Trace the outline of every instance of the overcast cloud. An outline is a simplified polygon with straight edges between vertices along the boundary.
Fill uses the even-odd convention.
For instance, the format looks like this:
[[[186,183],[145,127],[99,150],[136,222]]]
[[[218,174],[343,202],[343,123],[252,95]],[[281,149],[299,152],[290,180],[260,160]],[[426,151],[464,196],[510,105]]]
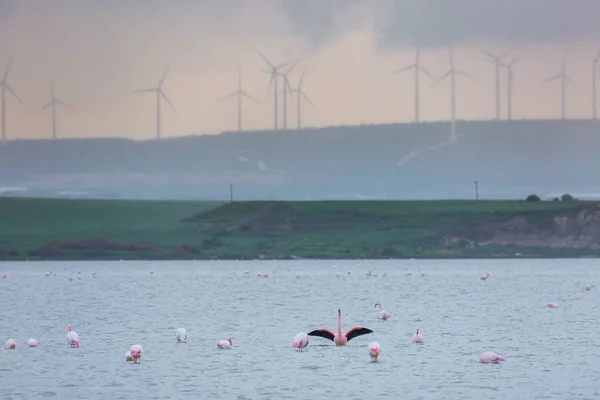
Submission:
[[[558,73],[565,43],[574,43],[568,71],[582,89],[569,94],[569,109],[589,116],[588,74],[589,64],[600,44],[600,0],[147,0],[0,0],[0,73],[14,54],[14,63],[9,82],[27,106],[23,108],[8,96],[8,125],[12,135],[33,136],[48,130],[49,114],[30,114],[49,100],[50,76],[55,80],[57,98],[80,109],[76,113],[60,109],[59,130],[72,137],[83,131],[90,135],[149,137],[153,134],[153,96],[132,94],[133,89],[155,86],[168,64],[171,68],[164,87],[177,112],[163,111],[165,135],[179,135],[194,132],[217,132],[235,127],[235,102],[218,103],[215,99],[234,90],[238,65],[243,64],[245,89],[260,100],[261,106],[247,104],[246,128],[271,127],[272,101],[267,92],[268,75],[258,71],[265,66],[253,50],[257,48],[276,64],[305,53],[301,66],[293,74],[294,83],[305,66],[308,70],[305,88],[319,109],[306,108],[307,123],[318,125],[387,122],[412,119],[412,84],[410,75],[390,76],[389,71],[411,63],[416,43],[425,47],[423,62],[436,77],[447,71],[447,45],[456,46],[456,66],[476,76],[478,81],[459,80],[459,114],[465,118],[488,118],[493,111],[492,67],[472,45],[481,41],[489,49],[513,42],[531,44],[515,69],[514,113],[534,117],[554,115],[559,104],[553,96],[559,86],[551,84],[542,87],[533,79]],[[430,89],[423,85],[422,112],[425,119],[442,119],[448,116],[447,84]],[[586,47],[577,54],[579,44]]]

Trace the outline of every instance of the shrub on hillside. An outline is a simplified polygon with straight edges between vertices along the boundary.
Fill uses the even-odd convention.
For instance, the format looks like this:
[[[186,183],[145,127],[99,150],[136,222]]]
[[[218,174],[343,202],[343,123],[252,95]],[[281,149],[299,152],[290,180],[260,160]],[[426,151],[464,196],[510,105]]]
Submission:
[[[578,200],[572,196],[573,195],[567,194],[563,194],[561,197],[561,201],[566,202],[570,202]]]
[[[541,201],[540,197],[538,195],[534,194],[531,194],[527,196],[526,201],[529,202],[537,202]]]

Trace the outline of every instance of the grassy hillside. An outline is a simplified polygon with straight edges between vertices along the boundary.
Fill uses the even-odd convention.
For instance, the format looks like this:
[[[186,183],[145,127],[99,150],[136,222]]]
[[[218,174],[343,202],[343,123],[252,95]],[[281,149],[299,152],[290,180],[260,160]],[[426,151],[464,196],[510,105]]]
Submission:
[[[320,258],[464,257],[505,257],[521,253],[526,256],[538,257],[600,255],[600,212],[596,204],[576,202],[464,201],[341,201],[319,202],[238,202],[222,204],[205,202],[93,200],[0,199],[0,259],[113,259],[290,258],[295,257]]]
[[[542,196],[553,193],[596,193],[596,171],[600,170],[600,158],[596,154],[600,144],[600,122],[585,120],[516,120],[512,121],[457,121],[457,141],[450,141],[450,125],[446,122],[326,127],[317,129],[243,132],[142,141],[110,139],[13,140],[0,147],[0,187],[26,187],[25,196],[54,197],[61,191],[87,191],[91,197],[116,197],[166,199],[229,199],[229,182],[235,183],[235,195],[237,200],[330,199],[390,198],[395,199],[452,198],[469,199],[474,197],[473,180],[479,180],[482,198],[523,198],[532,192]]]

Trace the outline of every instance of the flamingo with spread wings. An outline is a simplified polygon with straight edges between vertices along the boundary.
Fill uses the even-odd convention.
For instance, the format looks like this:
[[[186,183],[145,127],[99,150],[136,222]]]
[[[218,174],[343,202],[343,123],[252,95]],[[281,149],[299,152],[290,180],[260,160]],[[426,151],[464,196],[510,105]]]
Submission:
[[[316,336],[328,339],[334,342],[336,346],[344,346],[347,342],[356,337],[367,334],[373,333],[373,331],[367,328],[361,327],[354,327],[344,334],[341,333],[341,309],[338,309],[338,325],[337,334],[335,334],[329,330],[323,328],[315,330],[307,334],[310,336]]]

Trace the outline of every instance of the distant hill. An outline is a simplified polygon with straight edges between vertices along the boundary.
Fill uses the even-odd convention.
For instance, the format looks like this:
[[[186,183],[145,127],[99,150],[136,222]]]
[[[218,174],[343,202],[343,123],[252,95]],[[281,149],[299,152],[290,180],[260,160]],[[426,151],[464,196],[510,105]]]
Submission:
[[[239,199],[410,198],[473,198],[475,180],[479,181],[481,198],[512,198],[534,193],[543,196],[554,193],[600,194],[600,123],[587,120],[525,120],[521,121],[462,121],[457,123],[457,141],[450,141],[449,123],[369,125],[281,131],[229,132],[218,135],[202,135],[157,141],[136,141],[124,139],[17,140],[0,147],[0,186],[12,195],[76,196],[146,198],[224,199],[229,198],[229,183],[234,183],[234,197]],[[28,189],[20,192],[10,191],[10,187]]]

